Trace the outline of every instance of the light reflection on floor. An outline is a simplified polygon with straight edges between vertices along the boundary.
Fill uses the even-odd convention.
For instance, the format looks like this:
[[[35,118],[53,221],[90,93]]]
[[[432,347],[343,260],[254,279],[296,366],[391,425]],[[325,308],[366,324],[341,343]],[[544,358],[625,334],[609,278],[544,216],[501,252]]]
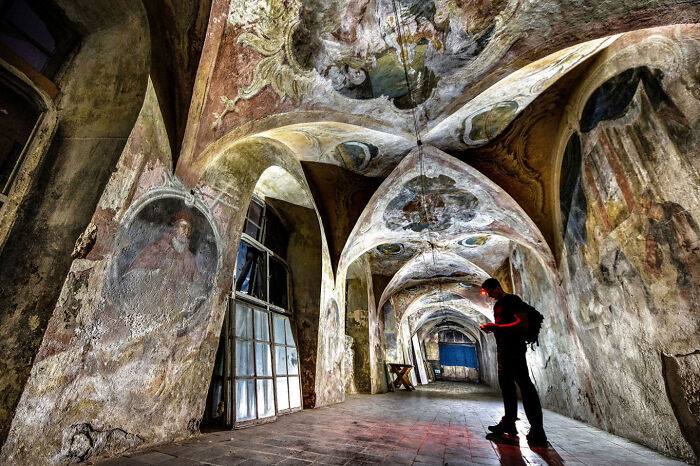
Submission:
[[[441,382],[417,388],[415,392],[400,392],[377,395],[352,395],[343,403],[280,417],[277,422],[235,431],[226,431],[204,434],[192,439],[162,446],[108,461],[101,464],[214,464],[218,465],[289,464],[383,464],[390,465],[431,464],[455,466],[472,464],[517,466],[534,464],[539,465],[661,465],[682,464],[642,446],[545,409],[545,424],[552,448],[528,447],[525,437],[529,425],[522,420],[517,423],[520,435],[516,442],[487,436],[486,426],[497,422],[502,414],[502,404],[497,393],[482,385]],[[526,419],[521,409],[520,418]]]

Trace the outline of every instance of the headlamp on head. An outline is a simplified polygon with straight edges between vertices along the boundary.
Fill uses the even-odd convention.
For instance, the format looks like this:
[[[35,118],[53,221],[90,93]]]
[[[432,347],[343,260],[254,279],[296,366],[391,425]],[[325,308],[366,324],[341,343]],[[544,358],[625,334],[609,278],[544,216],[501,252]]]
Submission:
[[[486,290],[482,288],[480,292],[482,294],[480,295],[486,296],[487,294],[487,290]]]

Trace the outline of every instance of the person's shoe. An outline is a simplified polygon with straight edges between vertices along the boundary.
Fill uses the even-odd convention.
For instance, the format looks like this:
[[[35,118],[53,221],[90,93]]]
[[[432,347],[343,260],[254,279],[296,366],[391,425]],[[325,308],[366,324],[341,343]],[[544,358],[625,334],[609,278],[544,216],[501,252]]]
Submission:
[[[527,441],[529,445],[534,446],[545,446],[543,447],[550,446],[543,428],[531,428],[529,432],[526,437],[527,437]]]
[[[505,421],[503,419],[497,424],[492,426],[488,426],[488,430],[495,434],[500,435],[506,434],[513,437],[517,437],[518,433],[514,422]]]

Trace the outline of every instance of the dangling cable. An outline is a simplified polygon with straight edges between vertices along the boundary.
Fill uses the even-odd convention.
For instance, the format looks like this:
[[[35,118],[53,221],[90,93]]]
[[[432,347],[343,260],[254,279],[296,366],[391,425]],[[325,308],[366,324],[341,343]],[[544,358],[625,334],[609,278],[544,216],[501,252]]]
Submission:
[[[414,124],[414,131],[419,160],[419,171],[421,205],[426,223],[428,240],[427,241],[430,247],[433,261],[433,266],[437,269],[437,264],[433,231],[431,225],[431,218],[428,214],[426,199],[425,177],[423,145],[420,136],[420,130],[418,122],[418,117],[416,113],[416,104],[413,93],[413,89],[410,82],[408,70],[408,55],[404,38],[403,27],[403,16],[399,14],[401,9],[397,6],[396,0],[392,0],[392,4],[396,22],[396,29],[400,49],[399,54],[399,59],[403,66],[405,81],[411,106],[411,110]],[[442,281],[438,280],[440,298],[440,302],[444,304],[442,285]],[[429,271],[426,264],[426,277]]]

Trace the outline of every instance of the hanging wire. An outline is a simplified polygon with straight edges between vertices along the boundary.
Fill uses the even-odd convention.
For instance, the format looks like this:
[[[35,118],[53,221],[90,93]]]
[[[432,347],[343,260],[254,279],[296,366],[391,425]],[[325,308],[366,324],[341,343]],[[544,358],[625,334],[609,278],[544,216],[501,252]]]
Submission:
[[[427,241],[430,247],[433,261],[433,266],[437,269],[437,264],[434,239],[434,234],[431,224],[431,218],[428,213],[426,198],[424,159],[423,146],[420,134],[420,129],[416,112],[417,107],[409,77],[408,66],[408,54],[404,38],[403,25],[403,17],[400,13],[400,8],[397,4],[397,0],[392,0],[392,4],[396,23],[396,29],[400,50],[398,55],[403,67],[406,86],[410,102],[414,126],[414,132],[418,151],[419,165],[420,195],[423,212],[427,228]],[[442,280],[438,280],[440,303],[444,305],[442,284]],[[429,269],[426,263],[426,276],[428,275]]]

